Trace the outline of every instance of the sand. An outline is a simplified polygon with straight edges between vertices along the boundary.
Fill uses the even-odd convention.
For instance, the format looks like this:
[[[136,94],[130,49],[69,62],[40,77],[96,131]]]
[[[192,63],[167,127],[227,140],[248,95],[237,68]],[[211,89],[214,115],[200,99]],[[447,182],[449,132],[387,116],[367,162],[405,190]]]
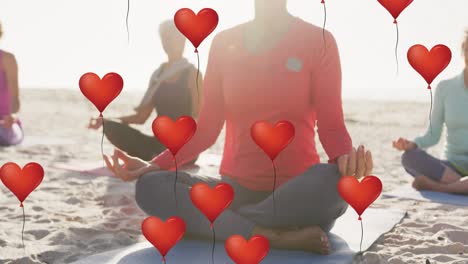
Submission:
[[[68,263],[93,254],[130,245],[145,240],[140,231],[140,223],[146,216],[136,205],[134,199],[134,183],[126,183],[111,177],[91,177],[52,168],[52,163],[73,161],[92,162],[100,159],[100,132],[89,131],[85,128],[89,117],[98,115],[96,111],[78,91],[62,90],[25,90],[22,94],[22,118],[27,136],[42,140],[44,144],[13,147],[0,149],[0,164],[10,161],[23,165],[28,162],[35,161],[43,165],[46,171],[44,180],[37,190],[32,193],[24,203],[26,212],[25,251],[21,246],[22,211],[17,200],[4,186],[0,186],[0,263]],[[356,259],[355,263],[424,263],[427,258],[433,263],[468,263],[468,208],[393,198],[381,198],[372,206],[383,208],[391,207],[405,210],[409,213],[392,231],[382,236],[364,255],[364,262]],[[363,143],[373,151],[375,167],[374,174],[380,177],[384,185],[384,192],[409,183],[411,179],[400,166],[400,154],[391,148],[391,140],[401,136],[410,138],[423,132],[428,122],[429,104],[420,103],[348,101],[344,106],[347,125],[355,145]],[[106,116],[111,117],[129,112],[138,102],[139,97],[132,94],[122,94],[105,112]],[[206,152],[221,153],[223,140],[221,135],[216,144]],[[444,148],[441,144],[429,151],[440,157]],[[106,141],[105,152],[110,153],[113,147]],[[151,134],[149,122],[142,129]],[[320,148],[321,157],[326,160],[324,153]]]

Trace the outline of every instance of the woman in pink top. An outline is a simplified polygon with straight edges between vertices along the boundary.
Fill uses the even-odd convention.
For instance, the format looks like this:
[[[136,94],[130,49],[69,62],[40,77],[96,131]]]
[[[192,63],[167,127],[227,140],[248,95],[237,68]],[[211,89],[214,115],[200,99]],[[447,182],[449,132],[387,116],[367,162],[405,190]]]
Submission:
[[[19,144],[23,138],[23,133],[20,122],[15,115],[19,110],[20,104],[19,99],[18,76],[18,68],[16,60],[13,54],[0,50],[0,146],[9,146]],[[2,27],[0,23],[0,39],[2,36]]]
[[[267,236],[273,248],[298,249],[327,254],[331,251],[327,235],[337,218],[345,212],[347,205],[338,194],[336,187],[341,175],[354,175],[359,178],[372,172],[372,154],[361,145],[358,150],[353,149],[351,140],[344,123],[341,98],[341,68],[337,46],[333,36],[327,31],[325,48],[321,29],[287,13],[287,0],[255,0],[255,19],[220,33],[213,40],[204,82],[204,94],[201,111],[197,122],[198,128],[193,138],[177,154],[179,165],[189,161],[214,144],[226,121],[226,133],[223,157],[220,169],[221,179],[207,179],[184,173],[179,173],[177,198],[180,210],[176,210],[173,189],[174,173],[168,170],[174,166],[173,158],[168,149],[159,155],[150,163],[131,157],[119,150],[115,150],[112,160],[105,156],[108,167],[119,177],[127,181],[138,179],[136,187],[136,201],[146,213],[164,218],[177,214],[186,221],[188,234],[211,238],[208,220],[192,205],[188,191],[196,182],[205,182],[212,186],[222,181],[231,184],[235,191],[235,199],[229,208],[219,216],[215,223],[217,239],[225,239],[234,234],[240,234],[247,238],[256,234]],[[295,126],[296,134],[294,140],[275,160],[277,171],[277,188],[275,192],[276,214],[273,218],[273,199],[271,193],[273,174],[271,161],[250,137],[250,129],[253,123],[260,120],[275,123],[280,120],[288,120]],[[329,164],[320,164],[314,140],[316,123],[320,140],[329,157]],[[125,162],[124,167],[119,166],[118,159]]]

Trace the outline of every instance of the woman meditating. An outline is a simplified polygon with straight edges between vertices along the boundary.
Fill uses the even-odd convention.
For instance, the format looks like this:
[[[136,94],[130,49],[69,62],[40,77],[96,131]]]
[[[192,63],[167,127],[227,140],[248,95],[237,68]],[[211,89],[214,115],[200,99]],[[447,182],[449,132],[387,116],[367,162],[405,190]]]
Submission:
[[[272,247],[286,249],[298,249],[324,254],[331,253],[327,234],[333,226],[336,219],[346,211],[347,205],[337,192],[337,183],[342,175],[354,175],[359,178],[370,174],[373,166],[371,153],[361,146],[355,151],[344,123],[341,96],[341,65],[336,42],[331,33],[326,32],[326,48],[322,36],[322,28],[310,24],[288,13],[286,0],[255,0],[255,19],[217,34],[212,42],[204,84],[204,98],[195,135],[175,156],[180,164],[189,161],[214,144],[225,122],[226,126],[225,143],[220,171],[221,179],[208,179],[180,171],[177,186],[178,211],[176,209],[173,188],[174,172],[168,170],[175,166],[171,153],[167,149],[149,163],[128,155],[117,148],[112,157],[104,156],[107,166],[119,177],[126,181],[136,180],[136,202],[148,214],[165,219],[176,214],[186,221],[188,235],[212,238],[208,220],[193,205],[189,196],[191,186],[202,181],[212,186],[222,182],[229,183],[235,190],[234,202],[215,221],[216,239],[226,239],[235,233],[247,238],[257,234],[267,237]],[[273,205],[272,188],[274,176],[271,161],[263,151],[255,144],[250,135],[251,126],[260,119],[273,124],[280,120],[289,120],[295,127],[295,139],[276,157],[277,179],[275,194],[276,216],[272,211]],[[320,141],[329,156],[329,163],[321,163],[315,147],[315,128],[317,124]],[[119,160],[125,162],[124,166],[119,165]]]
[[[22,142],[24,136],[20,121],[16,115],[20,111],[20,107],[18,77],[18,67],[17,62],[13,54],[0,49],[0,146],[9,146],[16,145]],[[0,23],[0,39],[2,36],[2,26]]]
[[[434,106],[431,119],[432,127],[429,127],[425,135],[417,138],[411,141],[403,138],[393,142],[393,146],[399,150],[404,151],[402,158],[402,163],[406,171],[414,177],[413,187],[419,190],[431,190],[441,192],[461,194],[468,194],[468,172],[468,54],[468,31],[467,29],[462,46],[462,50],[465,62],[465,68],[463,72],[451,79],[440,82],[436,90],[434,100]],[[441,160],[428,154],[424,150],[437,144],[440,140],[444,124],[447,130],[445,155],[448,160]]]
[[[151,114],[154,109],[159,116],[168,116],[175,120],[180,116],[191,116],[195,118],[198,116],[201,91],[202,76],[199,72],[199,88],[197,93],[197,86],[196,81],[197,69],[183,57],[183,54],[186,41],[185,37],[179,32],[172,19],[161,23],[159,31],[163,47],[168,57],[168,61],[164,63],[152,74],[148,88],[139,106],[135,109],[137,113],[130,115],[117,118],[118,121],[104,119],[104,132],[108,140],[118,148],[125,151],[130,155],[148,161],[166,149],[153,135],[146,135],[128,125],[132,124],[144,124]],[[99,129],[103,122],[101,118],[91,118],[89,125],[89,129]],[[190,162],[195,162],[195,159]]]

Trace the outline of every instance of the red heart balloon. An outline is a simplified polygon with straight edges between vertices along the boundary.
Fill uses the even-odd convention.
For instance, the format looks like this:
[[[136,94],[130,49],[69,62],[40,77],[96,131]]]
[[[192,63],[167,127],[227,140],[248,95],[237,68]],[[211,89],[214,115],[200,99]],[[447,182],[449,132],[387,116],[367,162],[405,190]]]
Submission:
[[[219,19],[218,15],[216,11],[210,8],[205,8],[201,10],[196,15],[190,8],[182,8],[175,13],[174,20],[175,24],[178,29],[182,34],[188,38],[195,48],[195,52],[197,52],[197,49],[201,43],[209,34],[213,32],[216,27],[218,23]]]
[[[81,91],[86,98],[91,101],[100,112],[102,118],[102,113],[106,108],[120,93],[123,87],[124,83],[122,78],[119,74],[115,73],[108,73],[101,79],[94,73],[87,73],[82,75],[79,81],[79,86]]]
[[[414,0],[378,0],[378,1],[383,7],[387,9],[388,12],[392,15],[394,19],[394,23],[398,23],[397,22],[396,20],[403,10],[407,8],[413,1]]]
[[[170,150],[174,157],[180,149],[191,139],[196,131],[197,126],[196,123],[192,117],[186,116],[179,117],[174,123],[170,117],[164,116],[160,116],[155,119],[152,124],[152,129],[155,137]]]
[[[193,185],[190,191],[190,197],[193,203],[208,219],[212,224],[216,219],[231,203],[234,197],[234,190],[230,185],[225,183],[221,183],[217,185],[212,189],[207,184],[203,183],[198,183]]]
[[[171,217],[166,220],[166,222],[161,221],[158,217],[150,216],[145,219],[142,223],[141,229],[143,234],[148,241],[158,250],[163,257],[163,259],[173,246],[175,246],[182,238],[185,233],[186,229],[186,225],[182,218],[176,217]]]
[[[253,139],[260,148],[269,156],[271,160],[274,160],[279,153],[293,140],[295,133],[295,129],[293,125],[288,121],[280,121],[276,123],[274,128],[270,123],[263,121],[259,121],[254,124],[251,128],[251,135]]]
[[[452,56],[451,51],[447,46],[439,44],[435,46],[429,51],[425,46],[417,44],[413,46],[408,50],[407,57],[410,64],[426,81],[428,84],[430,89],[430,85],[435,78],[449,65]]]
[[[41,165],[37,163],[32,162],[25,165],[22,170],[16,163],[9,162],[3,165],[0,170],[0,177],[4,185],[17,197],[20,202],[20,206],[23,207],[23,203],[30,193],[37,188],[43,179],[44,175],[44,171]]]
[[[349,176],[343,176],[338,183],[338,191],[341,197],[356,211],[359,216],[359,220],[361,220],[361,216],[364,211],[378,198],[381,193],[382,189],[382,184],[379,178],[372,176],[365,176],[360,183],[355,177]]]
[[[232,260],[237,264],[257,264],[261,262],[267,255],[270,247],[268,239],[262,236],[258,235],[252,236],[248,242],[242,236],[238,235],[233,235],[227,239],[225,243],[225,247],[226,251]]]

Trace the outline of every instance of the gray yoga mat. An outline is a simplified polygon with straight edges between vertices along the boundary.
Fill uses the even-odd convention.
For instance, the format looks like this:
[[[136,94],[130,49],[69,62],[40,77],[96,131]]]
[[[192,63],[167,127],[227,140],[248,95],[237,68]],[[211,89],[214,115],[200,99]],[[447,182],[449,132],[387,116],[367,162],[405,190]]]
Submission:
[[[431,191],[418,191],[411,187],[412,186],[406,185],[408,186],[403,186],[392,191],[387,193],[383,194],[384,196],[393,197],[404,198],[422,201],[434,202],[438,203],[455,205],[464,206],[468,206],[468,195],[460,195],[443,193]]]
[[[361,229],[357,214],[350,208],[343,216],[338,219],[335,226],[332,230],[330,235],[330,239],[332,247],[332,254],[325,256],[318,255],[306,252],[281,250],[270,250],[269,255],[260,263],[265,264],[281,264],[285,263],[292,264],[314,263],[321,264],[351,263],[355,254],[359,251]],[[132,246],[103,253],[86,258],[73,263],[74,264],[146,264],[162,263],[160,254],[152,245],[147,242],[143,242]],[[389,209],[376,209],[370,208],[362,215],[364,228],[364,236],[362,248],[363,252],[367,249],[383,234],[391,230],[404,216],[406,212]],[[202,264],[211,263],[211,241],[191,240],[182,240],[170,251],[166,257],[167,264]],[[225,251],[223,242],[217,242],[215,252],[215,262],[220,264],[233,263]]]

